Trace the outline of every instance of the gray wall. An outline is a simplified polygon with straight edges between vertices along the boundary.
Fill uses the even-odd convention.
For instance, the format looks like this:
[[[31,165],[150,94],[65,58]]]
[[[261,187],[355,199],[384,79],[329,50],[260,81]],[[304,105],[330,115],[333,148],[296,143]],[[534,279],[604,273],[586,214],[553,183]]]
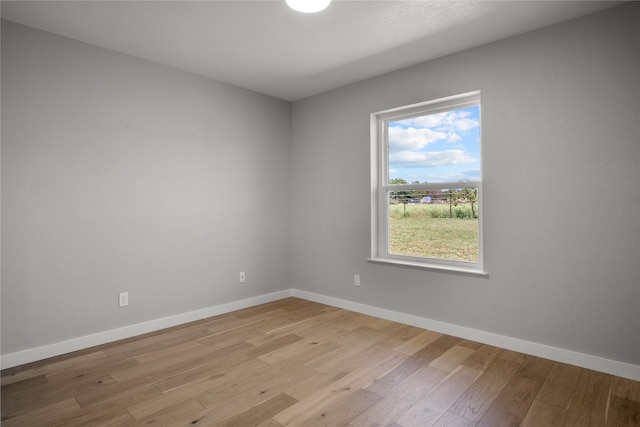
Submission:
[[[119,54],[4,22],[2,33],[2,354],[279,290],[294,288],[630,363],[640,365],[640,232],[637,212],[640,201],[639,63],[638,59],[640,4],[632,3],[605,12],[454,55],[290,104]],[[485,197],[485,262],[489,278],[368,264],[370,250],[369,113],[473,90],[482,90]],[[130,291],[130,307],[117,309],[117,292]],[[236,284],[239,270],[248,271],[248,284]],[[362,275],[362,287],[352,286],[354,273]]]
[[[640,204],[640,60],[640,3],[634,3],[409,68],[296,102],[292,111],[292,228],[293,234],[292,279],[294,288],[629,363],[640,364],[640,231],[638,211]],[[370,252],[370,210],[369,113],[475,90],[482,90],[484,181],[485,267],[490,277],[482,278],[366,263]],[[353,274],[361,274],[361,287],[353,287]]]
[[[130,57],[2,21],[2,350],[4,354],[290,288],[290,103]],[[129,291],[130,306],[117,308],[117,293]],[[247,284],[238,285],[238,271],[247,271]]]

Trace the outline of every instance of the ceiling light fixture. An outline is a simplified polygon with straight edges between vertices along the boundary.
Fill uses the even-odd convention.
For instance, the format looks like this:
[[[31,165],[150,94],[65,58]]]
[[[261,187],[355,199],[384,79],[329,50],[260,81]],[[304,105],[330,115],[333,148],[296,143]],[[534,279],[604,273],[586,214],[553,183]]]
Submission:
[[[291,8],[299,12],[306,13],[313,13],[321,11],[328,7],[331,0],[286,0],[287,5]]]

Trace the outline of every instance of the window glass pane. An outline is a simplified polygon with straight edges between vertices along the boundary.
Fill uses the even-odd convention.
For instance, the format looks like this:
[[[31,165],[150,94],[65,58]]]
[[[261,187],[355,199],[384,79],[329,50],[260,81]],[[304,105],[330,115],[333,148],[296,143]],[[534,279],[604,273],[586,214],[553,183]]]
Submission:
[[[388,191],[389,213],[389,254],[470,262],[478,262],[478,217],[477,188],[465,188],[461,189],[448,189],[405,191]]]
[[[388,176],[389,184],[437,183],[480,180],[480,110],[479,105],[465,108],[389,122],[387,126],[388,134]]]

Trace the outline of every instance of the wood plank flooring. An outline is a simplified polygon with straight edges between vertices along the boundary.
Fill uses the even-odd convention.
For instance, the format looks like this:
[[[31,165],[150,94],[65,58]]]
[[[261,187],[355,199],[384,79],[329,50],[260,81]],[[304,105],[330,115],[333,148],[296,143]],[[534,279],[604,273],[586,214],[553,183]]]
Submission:
[[[289,298],[137,337],[2,371],[2,426],[194,426],[233,426],[266,427],[298,426],[489,427],[512,426],[539,427],[566,426],[585,427],[640,426],[640,382],[633,381],[449,336],[296,298]]]

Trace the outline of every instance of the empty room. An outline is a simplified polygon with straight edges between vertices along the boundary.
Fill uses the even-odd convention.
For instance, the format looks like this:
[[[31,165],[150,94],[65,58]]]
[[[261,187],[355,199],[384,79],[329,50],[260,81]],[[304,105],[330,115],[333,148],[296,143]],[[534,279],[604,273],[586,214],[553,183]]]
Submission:
[[[3,426],[206,426],[583,427],[640,426],[640,1],[356,1],[266,0],[254,1],[3,1],[1,5],[1,406]]]

